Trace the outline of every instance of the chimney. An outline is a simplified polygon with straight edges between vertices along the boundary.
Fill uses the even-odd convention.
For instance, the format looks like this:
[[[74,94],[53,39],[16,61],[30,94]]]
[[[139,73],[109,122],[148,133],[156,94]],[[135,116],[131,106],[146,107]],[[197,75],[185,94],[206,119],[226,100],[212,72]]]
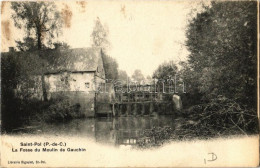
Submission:
[[[15,52],[15,51],[14,47],[9,47],[9,52]]]

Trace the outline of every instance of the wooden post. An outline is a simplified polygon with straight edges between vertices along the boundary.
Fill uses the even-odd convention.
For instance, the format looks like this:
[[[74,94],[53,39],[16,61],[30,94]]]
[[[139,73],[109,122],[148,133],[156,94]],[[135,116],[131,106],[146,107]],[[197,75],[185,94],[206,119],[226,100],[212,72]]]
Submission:
[[[153,102],[151,102],[149,106],[150,106],[149,109],[149,114],[152,114],[154,109],[153,106]]]
[[[127,117],[130,113],[131,109],[131,104],[126,104],[127,108],[127,115],[126,113]]]
[[[120,102],[122,102],[123,93],[121,91],[120,94]]]
[[[118,104],[119,117],[120,116],[122,115],[122,104]]]
[[[142,115],[144,115],[145,111],[145,107],[143,102],[142,104]]]
[[[115,104],[113,102],[112,106],[112,110],[113,118],[115,115],[115,106],[114,108]]]
[[[136,115],[137,113],[137,103],[134,103],[134,110],[133,114]]]

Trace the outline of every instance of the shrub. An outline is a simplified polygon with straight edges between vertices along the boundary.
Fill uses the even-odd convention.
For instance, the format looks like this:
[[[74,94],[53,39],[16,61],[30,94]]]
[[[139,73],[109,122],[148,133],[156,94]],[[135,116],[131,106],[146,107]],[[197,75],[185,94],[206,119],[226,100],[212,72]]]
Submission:
[[[258,133],[258,119],[257,115],[256,110],[252,109],[248,109],[248,108],[239,104],[233,100],[227,98],[222,96],[218,96],[217,98],[213,99],[210,103],[203,105],[196,106],[190,109],[185,118],[187,122],[177,129],[175,133],[178,139],[192,138],[195,137],[204,138],[208,138],[216,136],[238,134],[245,134],[245,135]],[[189,123],[188,121],[193,121]]]
[[[256,110],[248,108],[239,104],[235,101],[219,95],[216,99],[212,99],[210,103],[200,105],[196,105],[185,111],[186,113],[181,118],[177,118],[171,122],[175,122],[175,128],[165,127],[164,128],[158,127],[153,127],[152,129],[146,130],[141,132],[140,137],[137,141],[137,147],[142,148],[157,147],[172,140],[190,140],[195,138],[198,139],[207,139],[220,136],[220,137],[234,135],[247,135],[258,134],[258,119],[257,115]]]
[[[79,104],[71,104],[69,100],[65,98],[64,99],[54,100],[51,101],[50,105],[46,108],[42,110],[42,113],[38,114],[37,117],[40,120],[46,122],[53,122],[70,120],[74,118],[78,118],[81,117],[80,110],[79,112],[80,106]]]
[[[173,133],[173,131],[171,127],[153,127],[152,129],[148,129],[143,131],[140,136],[141,138],[138,139],[137,142],[138,147],[143,148],[157,147],[162,145],[163,144],[167,142],[169,142],[169,140],[171,140]]]

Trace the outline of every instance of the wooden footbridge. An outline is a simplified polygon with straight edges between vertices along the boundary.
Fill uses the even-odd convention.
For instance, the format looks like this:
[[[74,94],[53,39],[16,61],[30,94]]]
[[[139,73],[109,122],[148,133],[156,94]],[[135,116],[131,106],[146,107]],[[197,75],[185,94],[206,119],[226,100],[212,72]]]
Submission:
[[[97,116],[128,116],[147,115],[170,114],[174,111],[173,108],[173,104],[171,100],[173,93],[165,92],[161,90],[150,85],[138,86],[134,85],[129,87],[125,86],[120,88],[114,87],[115,95],[114,99],[110,102],[98,102],[98,108],[96,112]]]

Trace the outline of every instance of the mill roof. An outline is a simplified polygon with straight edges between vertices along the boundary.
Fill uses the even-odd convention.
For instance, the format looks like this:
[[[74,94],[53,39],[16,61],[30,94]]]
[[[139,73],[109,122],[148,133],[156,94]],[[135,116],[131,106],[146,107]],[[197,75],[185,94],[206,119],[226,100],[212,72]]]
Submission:
[[[37,59],[47,65],[45,69],[44,68],[45,73],[58,73],[62,71],[80,72],[92,71],[96,71],[98,66],[99,66],[100,62],[102,62],[101,50],[100,48],[75,48],[73,49],[50,49],[37,51],[13,52],[2,53],[2,57],[13,56],[17,56],[20,58],[27,58],[29,57]],[[24,59],[20,59],[21,62]]]

